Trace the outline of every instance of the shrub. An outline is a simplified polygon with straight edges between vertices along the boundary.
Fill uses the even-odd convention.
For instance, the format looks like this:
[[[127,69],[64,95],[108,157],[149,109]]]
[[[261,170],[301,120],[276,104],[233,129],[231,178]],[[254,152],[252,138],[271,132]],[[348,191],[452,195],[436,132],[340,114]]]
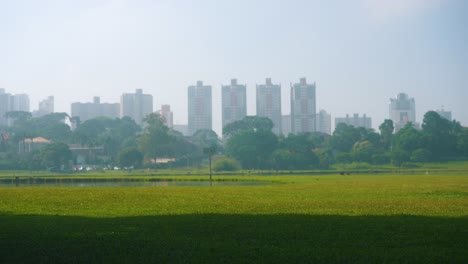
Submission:
[[[414,162],[427,162],[431,161],[432,157],[432,153],[429,150],[420,148],[421,149],[416,149],[416,150],[412,152],[410,159]]]
[[[213,170],[218,172],[221,171],[237,171],[241,169],[239,162],[234,159],[227,157],[220,157],[214,161],[213,166],[212,165]]]

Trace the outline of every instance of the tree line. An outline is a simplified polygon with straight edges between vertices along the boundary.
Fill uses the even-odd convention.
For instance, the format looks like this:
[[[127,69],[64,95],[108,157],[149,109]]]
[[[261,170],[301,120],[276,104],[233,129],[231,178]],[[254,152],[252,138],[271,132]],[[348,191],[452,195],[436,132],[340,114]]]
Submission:
[[[361,163],[381,165],[391,163],[396,166],[404,166],[413,162],[436,162],[452,160],[465,160],[468,156],[468,128],[462,127],[459,122],[445,119],[435,112],[429,111],[424,116],[421,129],[415,129],[410,122],[395,134],[392,120],[385,120],[379,127],[379,131],[342,124],[337,125],[332,135],[320,133],[310,133],[282,135],[277,136],[272,132],[273,124],[271,120],[263,117],[249,116],[225,126],[221,140],[215,132],[210,130],[198,130],[193,136],[187,137],[165,125],[162,117],[154,112],[145,118],[143,127],[139,126],[129,117],[113,119],[101,117],[85,121],[72,130],[67,123],[76,122],[76,118],[71,118],[65,113],[55,113],[34,119],[28,112],[11,112],[7,115],[14,122],[10,127],[0,128],[0,169],[63,169],[77,163],[77,154],[70,151],[70,146],[81,146],[93,155],[85,156],[85,163],[106,166],[139,167],[159,167],[163,166],[182,167],[200,166],[207,159],[207,149],[216,153],[214,165],[217,170],[256,169],[290,170],[327,169],[334,164],[344,164]],[[21,142],[36,137],[43,137],[53,142],[41,148],[26,152],[20,150]],[[100,150],[97,154],[92,151]]]

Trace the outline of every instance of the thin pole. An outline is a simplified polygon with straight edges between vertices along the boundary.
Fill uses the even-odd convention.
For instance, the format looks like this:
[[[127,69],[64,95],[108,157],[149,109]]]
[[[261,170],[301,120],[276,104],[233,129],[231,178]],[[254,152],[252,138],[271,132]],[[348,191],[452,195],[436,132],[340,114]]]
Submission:
[[[210,186],[212,186],[212,177],[211,162],[211,153],[209,156],[209,166],[210,180]]]

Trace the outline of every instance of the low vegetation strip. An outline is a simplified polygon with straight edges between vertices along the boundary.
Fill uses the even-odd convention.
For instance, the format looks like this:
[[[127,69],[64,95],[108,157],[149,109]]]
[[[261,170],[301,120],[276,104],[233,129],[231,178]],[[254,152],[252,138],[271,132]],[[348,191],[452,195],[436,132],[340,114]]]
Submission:
[[[284,263],[289,262],[375,262],[466,263],[468,243],[468,177],[463,175],[383,175],[376,177],[365,175],[345,176],[282,176],[258,177],[282,184],[259,186],[176,187],[98,188],[32,187],[0,188],[0,262],[191,262],[225,262],[229,263],[250,262]]]

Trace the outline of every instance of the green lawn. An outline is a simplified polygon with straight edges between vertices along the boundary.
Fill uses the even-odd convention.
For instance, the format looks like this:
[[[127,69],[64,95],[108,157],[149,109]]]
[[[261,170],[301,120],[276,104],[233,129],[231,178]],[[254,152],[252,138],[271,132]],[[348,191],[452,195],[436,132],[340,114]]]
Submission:
[[[259,186],[169,187],[97,188],[30,187],[0,188],[0,263],[87,262],[126,263],[130,262],[197,263],[295,263],[314,262],[365,263],[373,262],[422,263],[468,263],[468,175],[352,175],[348,176],[294,176],[238,177],[243,180],[251,179],[273,181],[273,185]]]

